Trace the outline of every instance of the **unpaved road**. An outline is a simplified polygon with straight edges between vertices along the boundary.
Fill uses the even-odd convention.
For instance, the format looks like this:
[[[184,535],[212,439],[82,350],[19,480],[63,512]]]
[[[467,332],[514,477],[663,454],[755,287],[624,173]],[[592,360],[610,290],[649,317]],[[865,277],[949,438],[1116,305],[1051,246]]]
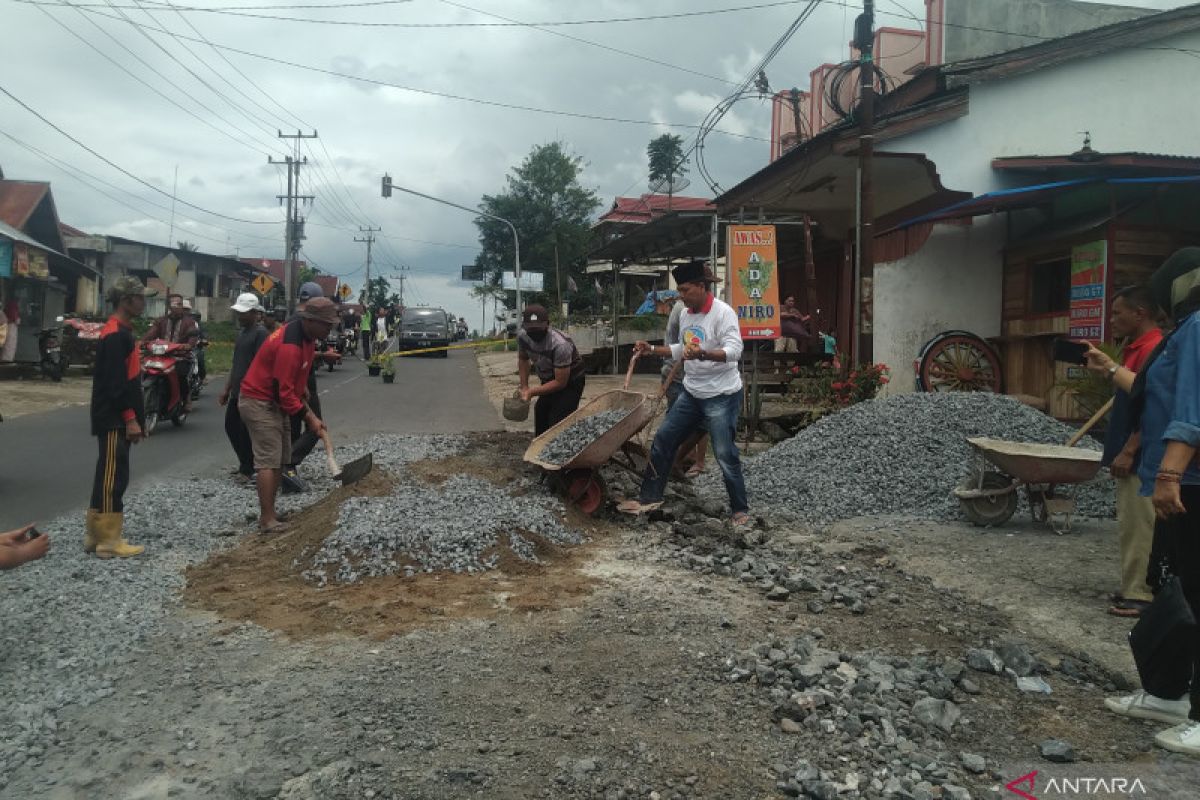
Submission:
[[[1191,797],[1197,779],[1192,762],[1154,752],[1149,745],[1154,726],[1118,719],[1101,710],[1102,696],[1131,678],[1116,645],[1126,624],[1104,617],[1100,597],[1116,572],[1111,523],[1086,526],[1070,538],[1018,527],[1013,535],[893,520],[856,520],[824,533],[784,528],[758,533],[738,557],[789,564],[831,585],[876,588],[861,615],[833,599],[817,612],[805,595],[771,602],[758,585],[712,568],[725,539],[684,534],[667,522],[635,524],[607,518],[585,524],[592,541],[571,551],[545,552],[542,566],[508,564],[482,576],[393,577],[323,594],[297,583],[293,563],[305,543],[244,538],[188,573],[189,587],[169,605],[170,625],[144,641],[129,642],[133,659],[107,669],[119,691],[85,708],[64,709],[41,750],[3,773],[0,796],[18,798],[312,798],[763,798],[780,796],[775,783],[798,762],[829,764],[832,783],[863,779],[858,793],[843,782],[840,797],[877,796],[865,783],[874,774],[854,740],[835,732],[785,733],[772,717],[774,702],[758,679],[731,680],[731,669],[749,648],[809,633],[851,673],[874,657],[917,663],[961,659],[966,650],[1016,635],[1047,665],[1053,696],[1023,694],[1004,676],[973,675],[978,694],[951,690],[964,719],[948,734],[902,728],[913,748],[903,759],[934,758],[956,773],[963,751],[985,757],[988,771],[958,778],[972,797],[1004,796],[1003,783],[1019,776],[1017,763],[1052,768],[1037,756],[1037,743],[1054,736],[1071,742],[1081,760],[1141,774],[1176,770],[1177,797]],[[479,437],[463,456],[409,467],[433,488],[449,474],[467,474],[505,484],[524,470],[514,459],[525,440],[508,434]],[[329,508],[320,504],[297,516],[307,534],[333,524]],[[4,680],[19,678],[19,665],[5,663]],[[936,783],[943,767],[918,776]],[[71,613],[68,595],[56,613]],[[1020,573],[1033,557],[1040,569]],[[380,491],[369,483],[351,491]]]

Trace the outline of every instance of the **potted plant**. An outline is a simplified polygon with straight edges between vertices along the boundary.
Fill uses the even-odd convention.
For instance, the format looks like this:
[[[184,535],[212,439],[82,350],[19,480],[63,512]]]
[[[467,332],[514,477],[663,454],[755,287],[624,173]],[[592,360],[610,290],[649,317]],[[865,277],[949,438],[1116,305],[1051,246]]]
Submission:
[[[394,358],[388,357],[383,359],[382,372],[382,378],[384,383],[393,383],[395,378],[395,373]]]
[[[375,376],[379,375],[382,369],[382,361],[378,355],[372,355],[368,362],[368,374],[371,376]]]

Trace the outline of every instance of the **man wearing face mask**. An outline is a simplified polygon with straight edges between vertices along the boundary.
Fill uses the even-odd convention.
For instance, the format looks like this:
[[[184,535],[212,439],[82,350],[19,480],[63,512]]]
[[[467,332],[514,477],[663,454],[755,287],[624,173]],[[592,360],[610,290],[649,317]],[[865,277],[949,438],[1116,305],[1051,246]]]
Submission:
[[[521,398],[527,402],[534,397],[539,399],[534,409],[535,435],[540,435],[578,409],[585,383],[585,366],[572,340],[562,332],[550,327],[546,309],[540,305],[529,305],[524,308],[522,329],[518,333],[519,385]],[[531,388],[529,384],[531,364],[542,385]]]

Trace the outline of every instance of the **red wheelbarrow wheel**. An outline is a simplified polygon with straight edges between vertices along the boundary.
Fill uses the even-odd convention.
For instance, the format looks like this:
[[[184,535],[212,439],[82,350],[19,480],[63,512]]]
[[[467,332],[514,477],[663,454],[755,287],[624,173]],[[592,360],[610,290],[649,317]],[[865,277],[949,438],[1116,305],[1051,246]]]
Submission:
[[[565,476],[566,500],[586,515],[593,515],[603,506],[606,496],[606,486],[603,479],[597,471],[586,470],[572,470]]]

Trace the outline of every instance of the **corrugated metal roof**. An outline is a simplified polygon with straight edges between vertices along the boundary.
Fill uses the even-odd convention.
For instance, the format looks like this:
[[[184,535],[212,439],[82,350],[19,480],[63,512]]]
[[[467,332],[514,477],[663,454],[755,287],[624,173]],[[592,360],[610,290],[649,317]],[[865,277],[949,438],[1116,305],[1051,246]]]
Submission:
[[[59,255],[63,255],[32,238],[20,230],[5,222],[0,219],[0,235],[50,253],[54,253]]]

